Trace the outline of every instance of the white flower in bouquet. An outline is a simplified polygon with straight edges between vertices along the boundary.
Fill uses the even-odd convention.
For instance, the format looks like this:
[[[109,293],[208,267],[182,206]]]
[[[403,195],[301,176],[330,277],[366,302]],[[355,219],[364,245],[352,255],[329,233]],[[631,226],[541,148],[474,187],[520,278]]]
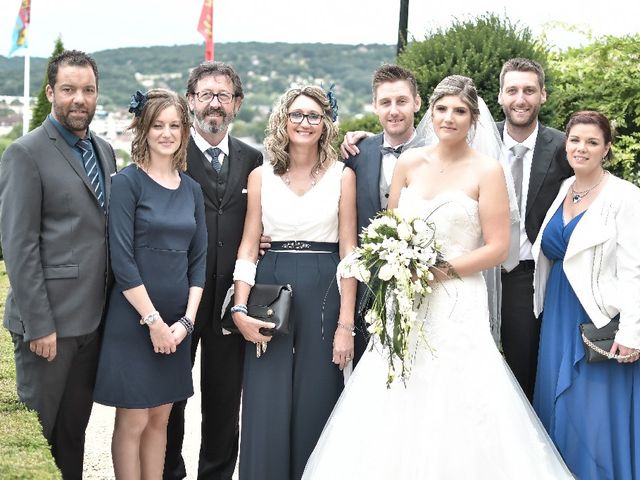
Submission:
[[[338,268],[339,272],[345,270],[353,272],[353,276],[366,283],[371,301],[371,306],[365,315],[368,330],[374,338],[374,343],[380,344],[388,359],[387,387],[399,376],[404,383],[409,376],[413,358],[409,350],[409,341],[411,333],[416,331],[418,338],[427,341],[418,323],[417,314],[414,307],[421,296],[432,292],[431,284],[434,280],[434,276],[430,269],[444,262],[439,248],[435,241],[435,229],[433,224],[422,218],[406,218],[397,211],[386,210],[380,213],[361,234],[361,246],[342,262],[349,264],[347,268]]]

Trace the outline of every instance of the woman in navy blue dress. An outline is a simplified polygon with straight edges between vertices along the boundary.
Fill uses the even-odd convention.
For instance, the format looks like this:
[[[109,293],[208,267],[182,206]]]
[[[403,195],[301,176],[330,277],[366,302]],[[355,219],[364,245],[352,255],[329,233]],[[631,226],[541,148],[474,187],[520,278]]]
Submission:
[[[640,343],[640,190],[630,183],[613,176],[603,169],[602,163],[610,154],[612,135],[609,121],[599,112],[585,111],[574,114],[567,124],[566,156],[576,175],[564,182],[544,221],[540,235],[533,246],[536,262],[534,302],[537,316],[543,311],[537,378],[534,395],[534,407],[569,468],[579,479],[628,480],[640,478],[640,366],[638,362]],[[611,352],[617,355],[616,359],[587,364],[579,324],[591,321],[600,329],[614,318],[621,322]]]
[[[116,478],[162,478],[167,423],[173,402],[186,399],[193,394],[190,354],[190,337],[197,308],[201,298],[205,274],[206,238],[203,197],[199,185],[184,173],[190,125],[186,101],[173,92],[155,88],[146,94],[138,92],[134,97],[130,111],[136,115],[133,121],[132,164],[112,178],[112,200],[109,213],[109,246],[115,282],[110,295],[94,396],[98,403],[117,407],[112,450]]]

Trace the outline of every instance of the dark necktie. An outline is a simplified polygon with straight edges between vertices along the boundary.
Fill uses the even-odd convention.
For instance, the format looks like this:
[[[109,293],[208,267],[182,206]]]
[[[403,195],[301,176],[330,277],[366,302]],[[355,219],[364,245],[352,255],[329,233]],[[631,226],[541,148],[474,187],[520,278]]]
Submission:
[[[214,169],[219,173],[221,169],[222,165],[219,161],[219,156],[222,152],[221,148],[216,147],[212,147],[208,149],[207,150],[207,154],[208,152],[211,157],[211,163]]]
[[[387,154],[391,154],[398,158],[402,152],[403,148],[403,145],[397,147],[396,148],[387,146],[380,146],[380,152],[381,152],[383,156]]]
[[[512,146],[510,150],[512,151],[514,157],[510,164],[512,177],[514,182],[514,187],[519,209],[521,210],[522,193],[523,183],[523,160],[526,153],[529,149],[525,145],[517,144]]]
[[[80,139],[76,144],[80,150],[82,155],[82,159],[84,167],[100,206],[104,208],[104,193],[100,181],[98,166],[96,158],[90,140],[86,139]]]

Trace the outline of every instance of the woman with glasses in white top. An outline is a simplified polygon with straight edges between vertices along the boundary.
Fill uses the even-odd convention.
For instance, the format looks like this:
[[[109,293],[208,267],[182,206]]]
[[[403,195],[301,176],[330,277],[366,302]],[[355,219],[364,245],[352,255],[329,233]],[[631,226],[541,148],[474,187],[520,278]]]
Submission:
[[[334,123],[337,109],[333,92],[325,92],[317,86],[289,89],[281,98],[270,118],[265,146],[270,161],[251,172],[248,185],[248,206],[243,236],[234,273],[235,289],[233,320],[244,337],[251,345],[246,349],[243,391],[240,456],[240,480],[300,479],[307,460],[343,388],[342,370],[353,358],[353,340],[356,281],[352,278],[341,280],[341,295],[339,295],[335,277],[338,261],[354,249],[356,241],[355,176],[351,170],[344,169],[331,145],[338,131]],[[268,331],[275,325],[247,316],[246,304],[253,282],[264,284],[290,284],[294,290],[290,316],[291,330],[286,336]],[[271,247],[256,267],[262,231],[272,239]]]

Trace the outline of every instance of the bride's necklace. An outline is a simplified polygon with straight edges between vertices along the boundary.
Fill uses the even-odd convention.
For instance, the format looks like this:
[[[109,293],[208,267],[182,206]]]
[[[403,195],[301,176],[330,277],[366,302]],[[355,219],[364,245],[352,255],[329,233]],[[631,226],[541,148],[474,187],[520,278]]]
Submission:
[[[590,187],[582,191],[576,191],[574,188],[575,182],[570,186],[571,193],[572,203],[577,204],[601,183],[607,171],[603,170],[600,178],[597,183]]]

